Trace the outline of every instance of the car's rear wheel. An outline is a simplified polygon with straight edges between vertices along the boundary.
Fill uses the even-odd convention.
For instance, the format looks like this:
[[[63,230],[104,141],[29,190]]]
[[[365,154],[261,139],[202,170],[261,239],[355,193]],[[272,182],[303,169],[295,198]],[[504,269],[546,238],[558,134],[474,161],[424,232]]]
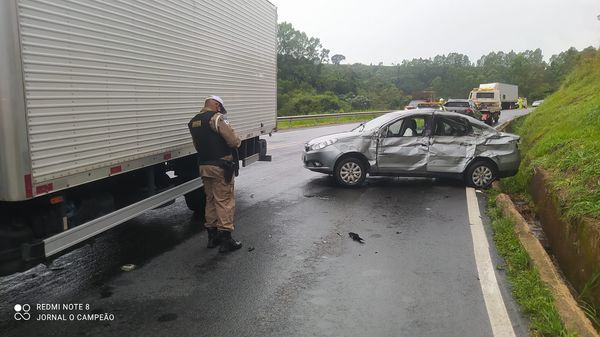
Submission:
[[[466,177],[468,185],[477,188],[481,188],[483,189],[488,188],[497,177],[496,170],[495,166],[491,163],[487,161],[483,160],[478,160],[469,166],[466,173]]]
[[[338,162],[335,168],[334,175],[338,183],[343,186],[350,187],[360,186],[366,178],[366,169],[365,165],[361,159],[356,157],[346,157]]]

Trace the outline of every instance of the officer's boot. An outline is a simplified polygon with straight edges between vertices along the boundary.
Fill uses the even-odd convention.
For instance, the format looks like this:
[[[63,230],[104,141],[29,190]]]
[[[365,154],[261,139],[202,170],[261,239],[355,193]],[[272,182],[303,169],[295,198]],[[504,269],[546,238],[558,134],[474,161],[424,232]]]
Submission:
[[[215,228],[207,228],[208,237],[207,248],[214,248],[218,246],[220,244],[220,240],[218,230]]]
[[[227,231],[219,231],[220,246],[219,251],[221,253],[225,253],[229,252],[234,251],[241,248],[243,244],[239,241],[234,240],[231,235],[231,232]]]

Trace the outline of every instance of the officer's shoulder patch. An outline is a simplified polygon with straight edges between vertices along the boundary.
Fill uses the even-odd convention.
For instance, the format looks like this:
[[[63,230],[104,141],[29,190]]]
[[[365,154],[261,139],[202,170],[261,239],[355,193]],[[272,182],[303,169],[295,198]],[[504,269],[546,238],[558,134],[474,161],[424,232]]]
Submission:
[[[196,120],[198,121],[193,121],[191,125],[193,127],[201,127],[202,125],[202,121],[200,120]]]
[[[228,125],[231,123],[228,120],[226,115],[218,113],[218,118],[224,122],[224,123]]]

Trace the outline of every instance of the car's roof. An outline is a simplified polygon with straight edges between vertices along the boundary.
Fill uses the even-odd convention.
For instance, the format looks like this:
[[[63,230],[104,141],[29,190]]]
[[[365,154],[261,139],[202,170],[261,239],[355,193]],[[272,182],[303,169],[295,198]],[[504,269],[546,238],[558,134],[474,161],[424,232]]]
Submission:
[[[427,114],[434,114],[440,116],[447,116],[452,117],[450,116],[459,117],[469,117],[462,114],[450,111],[444,111],[440,109],[428,108],[421,108],[423,109],[418,109],[404,110],[389,112],[392,113],[396,114],[399,116],[407,116]]]
[[[490,129],[491,130],[495,130],[495,129],[480,121],[474,118],[460,113],[449,111],[444,111],[439,109],[427,108],[422,109],[417,109],[394,111],[388,114],[395,114],[399,117],[407,117],[417,115],[430,114],[434,114],[437,116],[458,117],[464,118],[468,120],[471,124],[476,124]]]
[[[469,102],[469,100],[467,99],[448,99],[447,102]]]

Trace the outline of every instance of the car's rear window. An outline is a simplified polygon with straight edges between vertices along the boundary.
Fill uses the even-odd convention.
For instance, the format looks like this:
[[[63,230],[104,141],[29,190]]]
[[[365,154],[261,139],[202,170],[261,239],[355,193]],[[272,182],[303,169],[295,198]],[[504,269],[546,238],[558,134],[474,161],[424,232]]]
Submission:
[[[445,106],[448,107],[469,107],[469,103],[467,102],[447,102]]]

